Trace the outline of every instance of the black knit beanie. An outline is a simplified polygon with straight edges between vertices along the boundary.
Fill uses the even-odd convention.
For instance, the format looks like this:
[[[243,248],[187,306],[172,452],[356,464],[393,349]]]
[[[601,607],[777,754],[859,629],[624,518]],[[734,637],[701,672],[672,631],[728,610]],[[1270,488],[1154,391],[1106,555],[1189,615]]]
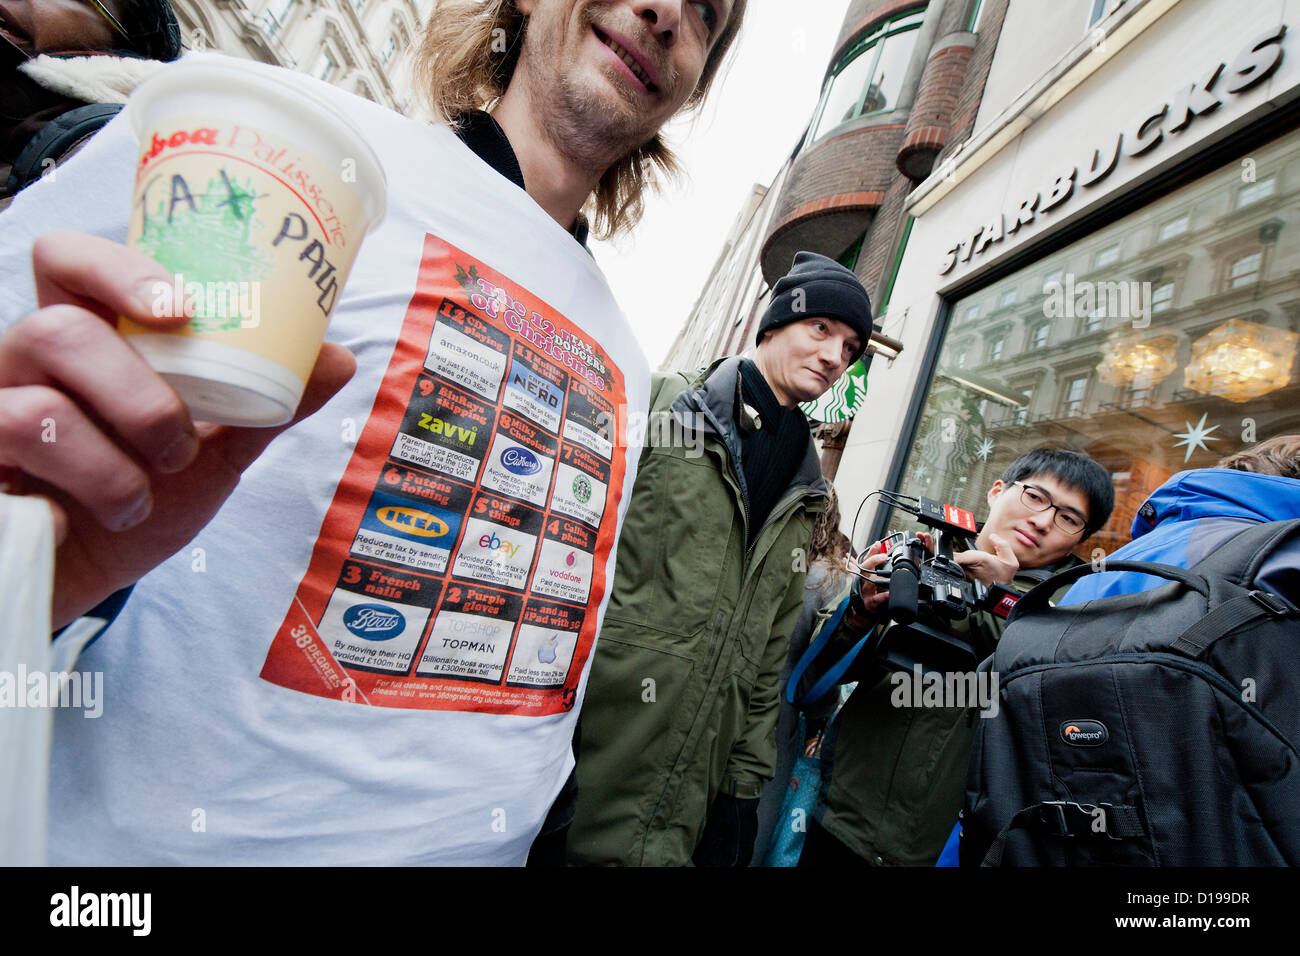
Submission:
[[[872,331],[872,319],[869,298],[858,277],[849,269],[829,258],[813,252],[802,251],[796,254],[793,267],[773,288],[773,298],[758,327],[756,342],[760,342],[766,333],[785,324],[818,316],[840,320],[853,328],[859,335],[862,347],[855,360],[865,351]]]

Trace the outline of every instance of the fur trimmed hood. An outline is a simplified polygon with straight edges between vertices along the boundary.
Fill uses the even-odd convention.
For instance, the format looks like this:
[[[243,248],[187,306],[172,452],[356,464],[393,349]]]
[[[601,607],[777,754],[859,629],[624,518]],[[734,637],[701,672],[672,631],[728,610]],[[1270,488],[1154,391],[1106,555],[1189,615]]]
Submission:
[[[124,103],[131,92],[142,82],[165,64],[155,60],[107,55],[62,57],[42,54],[19,65],[17,69],[41,86],[54,92],[90,103]]]

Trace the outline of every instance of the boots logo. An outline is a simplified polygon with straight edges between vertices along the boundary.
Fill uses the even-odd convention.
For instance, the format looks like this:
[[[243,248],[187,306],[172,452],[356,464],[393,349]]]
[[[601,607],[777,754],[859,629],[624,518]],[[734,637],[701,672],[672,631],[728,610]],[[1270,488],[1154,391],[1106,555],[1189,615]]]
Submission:
[[[357,636],[370,641],[380,641],[392,639],[399,635],[405,628],[405,619],[401,613],[392,608],[377,604],[367,604],[350,607],[343,615],[343,622],[346,628]]]
[[[1076,746],[1098,746],[1107,742],[1109,738],[1107,729],[1104,724],[1099,721],[1087,719],[1064,722],[1061,727],[1061,737],[1066,743]]]

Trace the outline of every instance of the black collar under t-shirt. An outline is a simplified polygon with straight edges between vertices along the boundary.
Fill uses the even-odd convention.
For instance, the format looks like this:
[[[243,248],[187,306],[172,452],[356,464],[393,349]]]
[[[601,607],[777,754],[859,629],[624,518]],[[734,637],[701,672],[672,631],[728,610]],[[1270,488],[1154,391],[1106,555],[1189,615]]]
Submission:
[[[491,115],[483,111],[474,111],[465,115],[460,124],[452,128],[459,139],[482,160],[520,189],[526,189],[522,172],[515,152],[504,131]],[[570,234],[586,249],[589,230],[585,220],[580,214]]]

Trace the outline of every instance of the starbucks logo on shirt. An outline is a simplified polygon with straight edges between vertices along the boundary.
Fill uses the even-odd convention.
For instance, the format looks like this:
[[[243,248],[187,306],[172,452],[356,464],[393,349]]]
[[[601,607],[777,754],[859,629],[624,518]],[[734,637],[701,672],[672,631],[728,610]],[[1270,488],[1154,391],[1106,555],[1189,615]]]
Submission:
[[[590,500],[592,493],[592,487],[590,482],[586,476],[582,475],[578,475],[573,479],[571,487],[574,495],[579,502],[585,504]]]

